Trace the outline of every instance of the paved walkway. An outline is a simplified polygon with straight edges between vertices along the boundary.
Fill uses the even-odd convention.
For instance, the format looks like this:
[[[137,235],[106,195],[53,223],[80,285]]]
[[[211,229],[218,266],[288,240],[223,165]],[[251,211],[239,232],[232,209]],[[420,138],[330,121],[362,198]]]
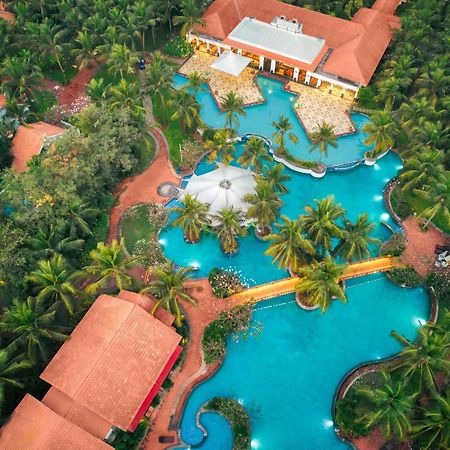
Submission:
[[[176,431],[169,431],[172,416],[179,418],[181,414],[181,409],[188,394],[193,390],[193,385],[206,377],[217,368],[217,364],[207,368],[203,361],[201,349],[201,342],[204,328],[217,317],[219,313],[229,307],[229,301],[214,298],[208,279],[191,280],[186,286],[191,287],[191,292],[198,300],[197,307],[184,302],[183,307],[188,318],[190,330],[190,339],[186,349],[185,359],[181,369],[173,379],[174,385],[165,397],[160,407],[156,410],[151,418],[151,430],[148,434],[142,446],[148,450],[166,449],[169,445],[159,443],[157,439],[161,436],[173,436],[178,443],[178,436]]]
[[[418,220],[413,215],[402,222],[406,232],[407,237],[406,248],[402,256],[402,261],[406,264],[412,265],[419,274],[423,277],[431,270],[437,270],[434,265],[436,258],[435,249],[437,244],[450,244],[450,237],[446,235],[431,225],[424,231],[420,228]],[[450,272],[450,268],[439,270]]]
[[[276,297],[290,293],[295,292],[295,286],[299,283],[300,277],[290,277],[288,278],[265,284],[259,285],[238,293],[229,298],[234,304],[238,304],[243,301],[251,299],[255,301],[263,300]],[[388,257],[376,258],[361,262],[349,265],[346,272],[341,279],[348,279],[388,270],[399,263],[394,258]]]

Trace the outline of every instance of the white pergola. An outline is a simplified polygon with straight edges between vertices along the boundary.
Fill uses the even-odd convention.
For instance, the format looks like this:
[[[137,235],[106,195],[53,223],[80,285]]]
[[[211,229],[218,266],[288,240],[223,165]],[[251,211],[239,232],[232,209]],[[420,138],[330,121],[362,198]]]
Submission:
[[[251,58],[246,57],[235,53],[229,50],[226,50],[212,63],[210,67],[214,69],[219,70],[226,73],[238,77],[251,61]]]
[[[186,194],[196,197],[200,202],[209,204],[209,215],[213,216],[224,208],[232,208],[239,209],[246,212],[250,204],[243,201],[243,197],[247,194],[251,194],[255,192],[256,181],[252,170],[217,163],[217,168],[210,172],[200,175],[194,174],[188,182],[180,198],[182,201]],[[212,224],[217,225],[213,218]]]

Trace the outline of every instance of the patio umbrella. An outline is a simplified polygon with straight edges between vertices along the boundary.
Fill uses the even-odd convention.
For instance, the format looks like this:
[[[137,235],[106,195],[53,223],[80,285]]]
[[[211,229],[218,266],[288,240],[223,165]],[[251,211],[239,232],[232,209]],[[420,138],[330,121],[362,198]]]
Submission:
[[[200,202],[209,204],[209,214],[214,215],[224,208],[231,208],[240,209],[245,212],[248,210],[249,204],[243,201],[243,197],[247,194],[255,192],[256,182],[254,176],[254,172],[248,169],[243,169],[238,167],[225,165],[221,163],[217,163],[217,168],[210,172],[200,175],[194,174],[188,182],[180,198],[183,199],[184,195],[188,194],[197,198]],[[213,222],[213,226],[217,224],[217,221]]]

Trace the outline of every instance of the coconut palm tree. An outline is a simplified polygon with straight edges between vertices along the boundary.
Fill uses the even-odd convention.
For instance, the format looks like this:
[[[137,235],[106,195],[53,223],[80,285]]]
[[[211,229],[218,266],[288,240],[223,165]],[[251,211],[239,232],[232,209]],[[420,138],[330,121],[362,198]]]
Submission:
[[[447,92],[450,85],[450,76],[446,73],[446,69],[438,67],[433,70],[429,70],[421,75],[417,81],[418,86],[420,87],[419,91],[419,95],[427,96],[427,98],[433,106],[439,101],[437,100],[444,98]]]
[[[267,180],[260,178],[257,182],[254,194],[248,194],[243,197],[243,200],[251,205],[247,211],[247,218],[256,220],[256,231],[259,236],[264,236],[271,232],[270,226],[276,219],[279,213],[282,203],[277,193],[273,189],[271,184]]]
[[[326,158],[328,155],[328,150],[330,146],[336,148],[338,144],[337,143],[337,138],[334,132],[334,126],[323,122],[318,131],[310,134],[309,136],[311,143],[309,146],[309,152],[312,153],[313,151],[318,149],[320,154],[320,160],[322,160],[323,154]]]
[[[181,205],[171,208],[171,211],[179,214],[173,222],[173,225],[182,227],[185,239],[189,243],[194,243],[200,240],[202,230],[204,230],[210,223],[208,216],[209,205],[201,202],[189,194],[186,194],[183,198]]]
[[[212,163],[216,161],[220,158],[221,162],[226,165],[229,165],[234,158],[236,149],[232,139],[234,136],[234,132],[229,129],[219,129],[214,132],[212,140],[207,140],[204,145],[205,150],[209,151],[208,158],[208,162]]]
[[[89,203],[75,200],[69,204],[68,209],[69,231],[69,235],[74,236],[92,236],[91,228],[94,221],[99,215],[101,211],[99,209],[92,207]]]
[[[163,20],[168,23],[169,27],[169,34],[172,35],[172,16],[174,11],[178,9],[179,2],[176,0],[163,0],[159,3],[158,8],[159,10],[162,15]]]
[[[414,192],[416,196],[425,201],[428,206],[418,215],[427,219],[424,225],[426,228],[437,214],[440,214],[442,222],[448,227],[450,226],[450,176],[448,172],[445,172],[440,175],[428,185],[425,185],[423,190],[415,189]]]
[[[108,72],[112,75],[116,77],[118,73],[123,80],[124,74],[130,75],[134,73],[134,67],[138,60],[138,58],[128,49],[126,45],[114,44],[112,47],[110,57],[108,63]]]
[[[108,92],[108,103],[111,109],[121,110],[125,108],[130,111],[135,118],[139,120],[145,115],[145,110],[141,93],[137,82],[130,82],[123,78],[118,82],[120,83],[111,86]]]
[[[294,128],[293,127],[288,118],[280,114],[278,122],[274,121],[273,120],[272,124],[276,131],[271,134],[274,138],[274,142],[278,145],[278,149],[284,152],[286,149],[286,134],[290,141],[296,144],[298,140],[297,136],[290,131]]]
[[[200,119],[199,114],[201,106],[192,95],[182,88],[181,90],[175,91],[173,98],[168,101],[168,106],[174,110],[170,118],[173,121],[179,120],[183,132],[186,132],[186,128],[193,129],[198,123]]]
[[[290,268],[293,272],[297,273],[302,265],[309,263],[315,254],[315,250],[311,242],[302,235],[302,230],[300,220],[292,220],[282,214],[281,219],[282,224],[276,222],[275,227],[278,231],[265,236],[263,240],[272,241],[265,252],[266,255],[272,256],[273,263],[277,263],[278,267],[287,269]]]
[[[334,298],[339,299],[345,303],[347,303],[346,295],[339,283],[342,276],[346,270],[346,266],[337,264],[333,261],[331,257],[327,256],[323,261],[319,262],[315,261],[310,265],[302,267],[298,272],[299,278],[299,282],[296,286],[296,292],[305,295],[307,304],[311,306],[316,306],[321,308],[322,313],[326,311]]]
[[[420,126],[426,119],[432,116],[432,110],[426,97],[413,97],[410,101],[402,104],[400,108],[401,117],[401,121],[403,125],[410,129],[416,126]]]
[[[173,24],[177,26],[177,25],[181,25],[180,32],[180,36],[185,37],[191,31],[195,32],[197,27],[203,27],[207,24],[201,17],[201,9],[197,5],[196,0],[182,0],[181,5],[181,15],[173,16]]]
[[[47,305],[61,305],[66,309],[69,314],[73,314],[74,310],[74,304],[77,298],[81,296],[80,290],[76,288],[75,283],[80,275],[70,269],[65,259],[61,255],[57,254],[50,259],[38,261],[36,270],[27,275],[25,279],[33,284],[33,287],[37,294],[36,299]]]
[[[95,37],[89,31],[84,30],[78,32],[75,42],[76,47],[71,52],[75,60],[78,65],[80,70],[91,66],[92,61],[98,62],[96,59],[100,51],[97,45]]]
[[[236,238],[239,236],[243,236],[248,232],[244,226],[245,224],[245,215],[242,210],[231,207],[227,208],[224,208],[211,217],[218,223],[215,226],[216,231],[221,244],[222,250],[227,254],[233,254],[238,250],[239,246]]]
[[[5,348],[0,350],[0,412],[5,400],[5,388],[7,385],[22,389],[24,388],[24,384],[18,380],[19,375],[25,370],[32,368],[32,363],[24,358],[24,354],[16,355],[9,349]]]
[[[0,323],[0,333],[12,341],[11,346],[24,349],[27,357],[34,365],[40,360],[45,363],[49,360],[50,354],[50,347],[52,343],[64,342],[68,337],[66,333],[67,329],[55,322],[56,310],[50,311],[45,309],[43,302],[29,296],[25,301],[14,300],[10,308],[6,308]]]
[[[377,155],[391,148],[395,145],[398,132],[398,125],[387,110],[375,112],[371,117],[371,121],[362,127],[362,132],[368,133],[368,137],[364,140],[364,144],[368,146],[371,145],[375,145],[373,150]]]
[[[100,242],[97,244],[97,248],[90,252],[91,264],[83,269],[87,277],[94,276],[98,279],[90,284],[86,287],[86,292],[95,294],[101,289],[111,288],[124,289],[129,288],[133,283],[133,277],[127,272],[138,264],[141,258],[137,257],[130,257],[125,255],[124,250],[124,241],[122,238],[120,242],[113,240],[110,245]]]
[[[39,67],[32,63],[30,57],[11,56],[4,59],[0,67],[0,79],[3,79],[2,86],[4,92],[8,94],[9,98],[21,100],[30,99],[33,95],[34,91],[42,84],[43,76]]]
[[[429,147],[425,147],[419,152],[405,160],[404,167],[399,177],[399,178],[402,183],[402,191],[411,191],[416,187],[421,187],[436,179],[442,172],[442,163],[444,159],[444,153]]]
[[[244,99],[240,96],[234,92],[228,92],[225,96],[221,97],[220,102],[220,106],[225,114],[225,128],[233,129],[234,125],[237,129],[239,126],[239,116],[246,116],[246,112],[244,108]]]
[[[241,156],[237,160],[239,164],[243,167],[248,167],[257,173],[262,173],[263,169],[263,161],[269,162],[272,159],[269,155],[268,150],[264,142],[260,138],[256,136],[252,136],[244,145],[244,150]]]
[[[290,175],[285,173],[285,167],[283,164],[277,163],[266,171],[264,174],[264,178],[270,183],[275,192],[284,193],[289,192],[284,183],[285,183],[291,179]]]
[[[319,200],[315,199],[316,208],[310,205],[304,207],[306,214],[301,216],[301,221],[303,228],[308,236],[314,244],[322,253],[327,252],[331,249],[333,238],[343,238],[343,232],[337,222],[345,213],[344,208],[339,204],[335,203],[334,197],[330,195],[323,199]]]
[[[194,97],[201,91],[204,91],[205,89],[204,85],[207,81],[206,77],[201,73],[196,71],[194,71],[189,73],[188,78],[188,82],[186,86],[187,89],[192,89]]]
[[[157,299],[151,311],[152,315],[161,306],[168,311],[175,315],[175,325],[178,327],[182,325],[183,315],[180,309],[179,303],[180,299],[196,306],[197,300],[189,294],[184,285],[193,270],[192,268],[180,268],[176,270],[173,261],[169,261],[165,266],[153,268],[152,273],[154,279],[147,284],[141,291],[141,293],[152,293]]]
[[[86,91],[89,97],[96,105],[100,105],[105,100],[110,88],[110,84],[105,84],[104,78],[97,79],[93,78],[86,86]]]
[[[344,219],[343,237],[333,251],[333,255],[342,257],[347,262],[353,262],[355,259],[360,261],[366,258],[370,257],[369,244],[380,244],[380,240],[370,236],[375,227],[375,224],[368,221],[368,216],[366,212],[358,216],[356,222],[354,223],[345,218]]]
[[[156,5],[144,0],[141,0],[134,3],[131,8],[134,21],[136,28],[136,33],[140,39],[142,48],[142,52],[145,52],[145,33],[150,25],[152,29],[152,35],[153,43],[155,43],[155,27],[161,19],[155,9]]]
[[[413,343],[393,330],[390,334],[404,347],[400,353],[399,363],[398,367],[402,369],[402,375],[405,379],[409,380],[413,379],[418,382],[420,392],[424,387],[432,391],[438,388],[435,374],[440,373],[446,375],[450,375],[450,362],[449,358],[450,348],[450,337],[448,332],[444,330],[433,330],[433,327],[424,326],[417,331],[417,338]]]
[[[417,138],[421,144],[428,146],[434,147],[444,151],[449,148],[450,132],[449,128],[440,121],[423,121],[421,125],[413,128],[412,132]]]
[[[419,419],[414,422],[412,428],[412,436],[415,441],[419,441],[419,448],[424,450],[441,449],[449,448],[450,438],[450,390],[448,387],[439,395],[434,395],[432,401],[428,404],[420,409],[421,414]]]
[[[403,87],[400,83],[399,79],[393,77],[389,77],[378,84],[378,91],[379,93],[376,98],[377,101],[385,101],[385,110],[392,110],[393,106],[403,101],[407,97],[403,92]]]
[[[400,440],[404,440],[407,432],[410,428],[413,411],[416,398],[416,394],[409,394],[406,380],[402,378],[397,379],[393,379],[388,372],[381,370],[381,379],[382,383],[380,387],[375,387],[371,385],[365,385],[360,387],[355,390],[355,394],[359,399],[367,404],[366,412],[359,417],[358,421],[365,426],[368,430],[372,430],[375,426],[380,426],[386,438],[390,438],[397,436]]]
[[[145,73],[145,80],[144,84],[147,92],[150,96],[155,96],[159,99],[161,107],[165,109],[166,97],[173,91],[172,82],[173,70],[160,55],[156,55],[147,67]]]

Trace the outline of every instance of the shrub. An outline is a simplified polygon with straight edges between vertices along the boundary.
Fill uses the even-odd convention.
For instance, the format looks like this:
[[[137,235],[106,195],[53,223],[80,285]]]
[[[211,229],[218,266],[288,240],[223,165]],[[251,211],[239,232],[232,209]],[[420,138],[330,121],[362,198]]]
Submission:
[[[163,389],[168,391],[169,390],[173,387],[173,382],[170,378],[166,378],[162,384]]]
[[[365,426],[358,422],[359,415],[358,403],[356,399],[352,398],[350,392],[347,396],[337,401],[336,406],[336,420],[340,428],[344,434],[357,437],[368,435],[369,431]]]
[[[443,273],[429,272],[425,279],[425,285],[433,291],[435,295],[439,305],[437,322],[440,323],[443,321],[450,308],[450,274],[447,270]]]
[[[359,89],[358,94],[358,105],[363,108],[373,109],[377,109],[378,105],[374,99],[375,95],[376,95],[372,86],[367,86],[369,87],[363,87]]]
[[[214,268],[210,271],[208,277],[208,281],[210,282],[213,292],[214,296],[221,298],[225,298],[243,290],[244,287],[237,274],[222,269]]]
[[[382,244],[381,253],[384,257],[384,255],[396,256],[397,257],[401,255],[404,251],[406,247],[405,237],[403,233],[394,233],[389,239],[389,240]]]
[[[181,160],[179,166],[179,170],[184,171],[193,170],[196,166],[200,158],[205,152],[203,148],[197,141],[189,140],[185,140],[181,146]]]
[[[126,432],[121,430],[117,430],[116,436],[112,444],[116,450],[133,450],[139,448],[139,445],[144,437],[148,428],[149,424],[149,420],[145,416],[140,422],[138,426],[134,432]]]
[[[226,338],[233,333],[244,332],[248,330],[251,317],[251,306],[248,304],[237,306],[227,311],[220,313],[217,319],[209,324],[205,329],[202,340],[202,344],[205,362],[209,364],[213,363],[219,360],[224,356],[226,347]]]
[[[215,411],[225,417],[229,423],[230,423],[233,435],[233,450],[246,450],[250,449],[251,426],[249,417],[243,406],[233,399],[229,398],[222,398],[216,397],[208,402],[205,407],[206,410]]]
[[[395,283],[403,287],[419,287],[422,283],[422,279],[418,274],[413,267],[408,265],[408,266],[393,268],[388,273],[389,278]]]
[[[280,157],[284,159],[288,162],[300,168],[310,169],[316,172],[320,172],[324,166],[317,162],[301,160],[295,157],[290,153],[286,150],[280,150],[280,148],[275,149],[274,150],[274,155]]]
[[[217,130],[218,129],[210,128],[205,128],[207,129],[203,130],[202,136],[202,140],[205,142],[212,140],[213,140],[215,133]]]
[[[177,57],[185,57],[189,56],[193,54],[193,46],[180,36],[175,36],[164,46],[164,51],[167,55]]]

